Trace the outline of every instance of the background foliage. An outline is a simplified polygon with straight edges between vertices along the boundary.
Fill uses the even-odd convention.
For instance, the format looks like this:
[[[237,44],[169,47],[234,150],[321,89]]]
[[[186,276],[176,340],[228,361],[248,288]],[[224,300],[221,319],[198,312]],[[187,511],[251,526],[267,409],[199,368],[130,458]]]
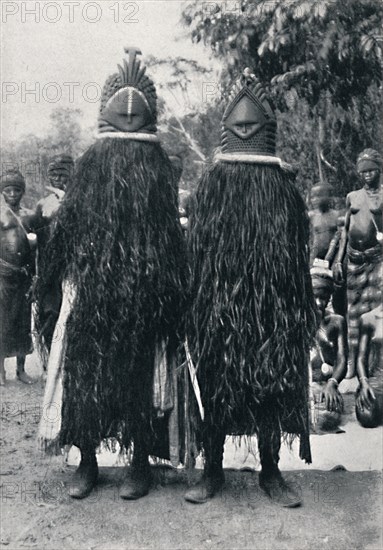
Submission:
[[[358,184],[354,167],[357,155],[365,147],[382,148],[382,134],[380,128],[382,109],[382,34],[383,4],[379,0],[349,1],[335,0],[244,0],[237,2],[199,2],[195,0],[187,5],[183,13],[184,22],[189,29],[193,42],[204,41],[224,63],[223,82],[225,86],[248,65],[266,85],[270,83],[270,92],[279,111],[279,153],[287,160],[300,162],[298,182],[306,191],[316,180],[326,180],[333,184],[337,194],[343,195]]]
[[[2,171],[14,166],[18,167],[26,179],[27,186],[23,204],[32,209],[44,194],[44,188],[47,181],[46,172],[50,156],[60,153],[67,153],[77,158],[91,142],[92,131],[87,131],[81,126],[82,111],[78,109],[57,107],[50,115],[50,127],[46,137],[38,137],[33,134],[27,134],[17,141],[11,141],[2,144],[1,155]]]
[[[383,138],[380,127],[382,118],[382,70],[383,64],[381,22],[383,18],[383,3],[379,0],[268,0],[240,0],[224,2],[203,2],[195,0],[185,4],[182,20],[192,41],[206,43],[223,68],[220,76],[194,61],[179,57],[160,59],[152,57],[146,60],[149,70],[163,66],[169,73],[169,79],[155,79],[159,95],[159,130],[163,144],[169,153],[182,157],[184,168],[181,186],[190,189],[195,187],[204,165],[220,142],[221,118],[225,103],[225,93],[230,82],[248,65],[268,88],[278,112],[278,153],[285,161],[299,164],[298,185],[307,196],[313,183],[324,179],[332,184],[337,195],[343,196],[358,185],[355,163],[358,153],[367,146],[382,150]],[[59,108],[52,112],[50,130],[43,139],[30,134],[17,141],[4,144],[1,150],[2,168],[16,163],[26,176],[28,185],[25,203],[30,207],[43,195],[47,163],[50,156],[59,152],[67,152],[77,158],[93,140],[93,129],[83,128],[81,109]],[[193,97],[190,90],[198,79],[215,86],[216,92],[208,97]],[[175,109],[164,98],[171,94],[182,105],[182,109]]]

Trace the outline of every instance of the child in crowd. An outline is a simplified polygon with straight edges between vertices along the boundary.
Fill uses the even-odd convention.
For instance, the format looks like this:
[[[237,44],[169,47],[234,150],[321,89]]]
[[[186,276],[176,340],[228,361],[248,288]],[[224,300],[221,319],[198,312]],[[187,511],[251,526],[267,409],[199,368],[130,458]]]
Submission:
[[[327,261],[316,259],[310,272],[312,279],[314,294],[318,311],[319,325],[311,355],[311,369],[312,379],[311,390],[316,404],[312,420],[314,427],[324,431],[335,431],[339,425],[343,408],[343,400],[338,388],[339,384],[345,376],[347,369],[347,338],[345,321],[342,316],[332,313],[327,307],[334,289],[333,277]]]
[[[332,188],[326,184],[317,184],[311,188],[311,201],[312,209],[309,213],[310,221],[310,266],[316,258],[324,259],[328,251],[330,243],[334,236],[337,230],[337,220],[340,213],[332,208]]]

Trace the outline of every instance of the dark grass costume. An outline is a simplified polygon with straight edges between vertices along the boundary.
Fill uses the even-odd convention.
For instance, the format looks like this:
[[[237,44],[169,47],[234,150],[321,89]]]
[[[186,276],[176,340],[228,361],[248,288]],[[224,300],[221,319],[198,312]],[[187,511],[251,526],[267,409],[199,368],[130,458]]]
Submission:
[[[196,195],[196,209],[190,219],[190,243],[193,262],[193,297],[191,349],[197,360],[200,384],[206,411],[206,421],[221,427],[229,434],[254,434],[265,411],[274,413],[284,432],[302,435],[308,452],[303,458],[310,459],[307,446],[307,384],[308,345],[312,321],[312,296],[307,261],[307,221],[304,203],[290,178],[278,167],[239,163],[217,162],[205,175],[201,181]]]
[[[97,445],[103,438],[121,433],[124,443],[128,445],[132,436],[131,425],[139,423],[150,441],[148,430],[151,406],[155,347],[163,340],[168,342],[169,353],[175,352],[175,337],[179,324],[178,306],[183,292],[181,273],[183,259],[182,238],[177,220],[177,191],[171,176],[172,170],[169,160],[158,143],[143,143],[107,138],[99,141],[86,152],[79,162],[75,187],[69,192],[58,220],[58,229],[62,236],[63,256],[67,261],[67,275],[77,288],[76,304],[68,325],[68,346],[64,384],[64,397],[62,443],[72,443],[81,446],[90,441]]]
[[[117,74],[109,78],[104,89],[99,123],[100,137],[82,156],[76,168],[74,185],[70,187],[58,215],[54,233],[48,249],[46,278],[61,272],[75,286],[76,296],[66,329],[67,346],[63,382],[63,401],[60,445],[74,444],[83,449],[96,448],[104,438],[116,437],[126,450],[134,440],[135,452],[156,454],[155,412],[153,408],[153,378],[156,350],[165,345],[167,360],[171,362],[178,344],[178,335],[182,330],[180,315],[183,307],[185,258],[182,233],[178,218],[177,184],[169,158],[162,148],[156,135],[156,99],[154,87],[133,53]],[[136,115],[141,121],[138,128],[131,127]],[[113,103],[119,93],[117,104]]]
[[[301,457],[310,463],[308,407],[308,372],[309,348],[315,328],[314,304],[308,262],[308,247],[309,229],[306,208],[290,174],[274,154],[276,121],[273,112],[262,88],[253,75],[245,71],[243,79],[234,86],[223,120],[222,152],[216,155],[213,163],[203,176],[197,190],[194,209],[190,217],[190,251],[192,270],[192,306],[188,335],[191,353],[196,364],[205,412],[203,439],[207,461],[205,472],[209,469],[209,461],[216,464],[222,461],[222,443],[216,442],[216,434],[259,435],[259,446],[264,462],[279,452],[280,433],[301,438]]]
[[[27,234],[29,230],[30,221],[32,212],[22,207],[13,212],[1,197],[0,244],[0,353],[2,357],[12,357],[18,355],[25,355],[32,352],[31,323],[31,306],[30,291],[34,269],[34,257]],[[5,173],[1,178],[1,192],[8,184],[25,190],[25,182],[23,176],[17,171]]]

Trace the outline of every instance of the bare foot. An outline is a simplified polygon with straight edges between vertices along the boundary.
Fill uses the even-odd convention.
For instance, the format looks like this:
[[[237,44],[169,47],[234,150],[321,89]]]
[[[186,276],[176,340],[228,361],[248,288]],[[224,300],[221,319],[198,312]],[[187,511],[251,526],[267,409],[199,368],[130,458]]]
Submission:
[[[17,371],[16,375],[17,377],[17,379],[26,384],[33,384],[34,382],[34,381],[30,376],[25,373],[25,371]]]

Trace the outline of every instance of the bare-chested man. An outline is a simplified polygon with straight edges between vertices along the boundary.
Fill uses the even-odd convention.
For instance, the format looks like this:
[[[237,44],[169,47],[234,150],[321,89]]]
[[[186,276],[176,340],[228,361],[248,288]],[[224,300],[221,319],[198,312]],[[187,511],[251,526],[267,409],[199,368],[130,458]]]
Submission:
[[[5,358],[17,356],[17,378],[21,381],[28,384],[32,383],[32,379],[25,373],[25,361],[26,355],[32,352],[31,325],[31,301],[29,296],[34,270],[34,256],[29,235],[32,212],[22,207],[20,203],[25,191],[25,179],[18,170],[9,170],[1,176],[0,183],[0,281],[0,386],[5,384],[6,376],[4,364]]]

